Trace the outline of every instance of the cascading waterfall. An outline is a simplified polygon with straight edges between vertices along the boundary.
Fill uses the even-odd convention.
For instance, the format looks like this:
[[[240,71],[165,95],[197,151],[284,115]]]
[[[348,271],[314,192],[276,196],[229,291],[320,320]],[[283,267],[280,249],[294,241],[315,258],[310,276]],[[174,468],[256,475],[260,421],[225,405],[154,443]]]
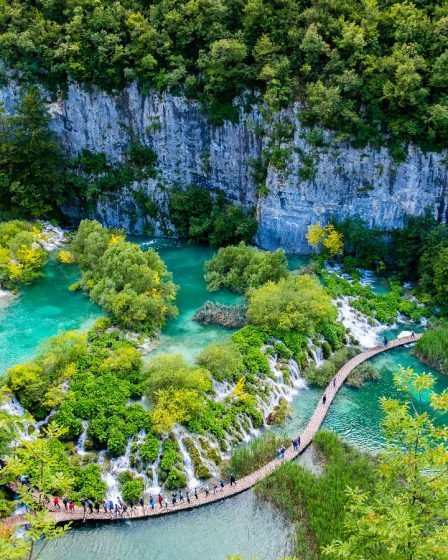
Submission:
[[[85,456],[87,453],[85,450],[85,445],[87,438],[87,433],[89,422],[88,420],[83,420],[82,423],[83,430],[81,434],[75,447],[76,447],[77,454],[81,456]]]
[[[115,500],[119,494],[119,490],[118,477],[120,473],[130,469],[130,461],[133,439],[131,438],[128,442],[125,450],[125,454],[115,459],[111,460],[109,469],[105,475],[104,478],[108,488],[106,495],[107,499]]]
[[[158,455],[151,467],[153,475],[152,476],[152,484],[148,490],[151,494],[157,494],[160,492],[161,488],[159,484],[158,471],[161,459],[163,446],[163,440],[162,440],[159,447]]]
[[[177,424],[172,431],[176,438],[179,449],[182,456],[184,466],[187,477],[189,487],[192,488],[198,487],[201,483],[195,478],[194,471],[194,467],[193,462],[183,443],[182,439],[186,437],[190,437],[190,435],[184,428]]]
[[[338,319],[350,332],[354,338],[358,341],[361,346],[365,348],[370,348],[374,346],[378,343],[378,335],[387,328],[396,328],[396,325],[388,326],[381,323],[366,316],[352,307],[350,304],[354,297],[345,296],[334,301],[338,310]]]

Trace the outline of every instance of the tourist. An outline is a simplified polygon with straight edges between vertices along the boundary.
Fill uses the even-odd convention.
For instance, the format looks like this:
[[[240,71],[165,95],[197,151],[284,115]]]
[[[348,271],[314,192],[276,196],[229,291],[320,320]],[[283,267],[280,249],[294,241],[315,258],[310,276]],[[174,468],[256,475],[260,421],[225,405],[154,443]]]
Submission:
[[[326,400],[327,400],[325,393],[322,398],[322,401],[324,405],[326,404]]]
[[[91,514],[93,514],[93,504],[91,500],[89,498],[87,501],[87,505]]]
[[[199,488],[195,487],[194,492],[194,494],[197,500],[199,499],[198,493],[198,489]]]
[[[124,503],[123,502],[122,507],[121,517],[123,517],[127,510],[127,505]]]
[[[115,506],[115,515],[118,517],[120,513],[120,508],[119,504],[116,503]]]
[[[154,511],[154,500],[152,495],[150,495],[150,498],[149,503],[152,511]]]
[[[100,509],[100,505],[98,500],[95,500],[94,509],[95,509],[97,514],[99,514]]]
[[[213,485],[213,494],[215,495],[218,488],[218,486],[216,482],[214,482]]]
[[[107,513],[108,509],[107,501],[104,501],[103,504],[104,513]]]
[[[83,508],[84,514],[85,516],[86,512],[86,501],[84,497],[82,497],[80,501]]]
[[[335,389],[336,385],[336,378],[337,377],[333,378],[333,386]]]
[[[282,447],[280,449],[281,459],[284,459],[285,457],[285,448],[282,444]]]
[[[179,500],[182,504],[184,502],[184,498],[181,488],[179,491]]]
[[[297,439],[297,445],[298,449],[300,448],[301,440],[300,435]]]
[[[73,501],[74,500],[70,501],[69,507],[69,511],[70,513],[74,513],[75,506],[75,502]]]
[[[54,507],[54,511],[62,509],[61,508],[59,503],[59,499],[56,495],[53,500]]]
[[[297,439],[294,439],[292,442],[293,447],[294,451],[298,452],[298,443]]]
[[[415,338],[415,333],[413,330],[411,333],[411,337],[414,338]]]
[[[177,502],[177,496],[176,492],[173,491],[171,494],[172,501],[172,505],[175,506]]]
[[[62,502],[63,500],[64,507],[67,512],[68,500],[66,496],[65,496],[64,495]]]
[[[164,496],[164,500],[165,508],[168,508],[168,500],[165,494]]]
[[[160,509],[162,509],[163,505],[163,499],[161,494],[159,492],[158,497],[158,501]]]
[[[386,348],[388,345],[388,340],[386,336],[384,336],[383,343],[384,347]]]
[[[277,448],[276,452],[277,458],[278,459],[282,458],[281,457],[281,452],[280,448]]]
[[[207,498],[209,494],[209,489],[207,485],[205,485],[204,488],[205,494]]]
[[[220,484],[221,492],[225,491],[224,490],[225,483],[224,482],[221,478]]]
[[[186,490],[186,496],[187,502],[190,504],[191,503],[190,498],[190,492],[188,488]]]
[[[114,504],[112,500],[110,500],[109,503],[109,511],[111,514],[114,510]]]
[[[232,487],[234,483],[236,486],[236,479],[234,475],[235,474],[231,474],[230,479],[230,484]]]

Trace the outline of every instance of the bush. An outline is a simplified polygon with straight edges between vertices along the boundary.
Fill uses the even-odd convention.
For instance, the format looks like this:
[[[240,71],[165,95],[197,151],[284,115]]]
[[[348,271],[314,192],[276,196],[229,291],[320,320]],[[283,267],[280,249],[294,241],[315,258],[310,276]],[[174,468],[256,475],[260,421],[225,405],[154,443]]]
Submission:
[[[271,432],[267,432],[261,436],[256,438],[249,443],[233,449],[230,459],[223,467],[223,472],[224,476],[228,477],[232,474],[239,478],[243,477],[253,472],[268,462],[276,458],[276,450],[283,445],[287,445],[289,441],[286,437],[275,434]]]
[[[274,252],[262,251],[255,247],[251,247],[242,242],[238,245],[221,248],[210,260],[205,263],[205,280],[210,291],[215,291],[225,287],[238,293],[243,293],[252,288],[257,288],[269,281],[276,282],[282,278],[286,278],[288,274],[288,265],[284,251],[280,249]]]
[[[144,483],[142,477],[137,477],[130,471],[126,471],[120,474],[119,479],[120,484],[120,488],[123,500],[128,503],[132,502],[136,503],[140,498],[143,494],[144,488]]]
[[[209,346],[203,350],[197,359],[198,364],[209,370],[213,376],[218,381],[236,381],[244,374],[245,366],[242,355],[236,344],[230,340],[220,344],[214,344]]]
[[[156,437],[148,435],[145,440],[145,441],[139,448],[139,453],[142,460],[148,463],[152,463],[158,458],[160,442]]]
[[[249,291],[249,297],[248,318],[251,323],[267,331],[278,329],[299,331],[305,334],[312,335],[320,325],[336,319],[337,313],[329,297],[315,277],[305,275],[295,276],[290,275],[287,279],[281,279],[278,283],[269,282],[260,288]]]
[[[313,442],[319,452],[324,458],[325,471],[319,476],[312,474],[309,470],[294,462],[284,462],[270,475],[255,486],[256,495],[268,501],[280,510],[296,527],[296,556],[305,559],[317,558],[322,547],[330,543],[334,539],[342,537],[344,528],[344,516],[340,516],[348,500],[346,489],[349,485],[367,491],[373,486],[375,461],[369,455],[361,453],[343,443],[336,434],[320,431],[315,437]]]
[[[83,498],[101,501],[103,500],[107,490],[107,486],[101,477],[101,469],[100,465],[92,463],[84,467],[78,469],[75,477],[74,488],[78,493],[80,498],[85,497]]]
[[[192,185],[184,189],[173,189],[170,194],[169,205],[169,216],[178,234],[181,238],[217,246],[243,241],[250,242],[256,233],[257,223],[253,215],[253,211],[246,212],[242,206],[235,206],[227,200],[223,191],[218,190],[211,194],[209,190],[200,186]]]
[[[323,356],[326,360],[327,359],[330,357],[332,350],[330,344],[326,341],[325,340],[322,344],[322,350]]]
[[[417,341],[414,352],[417,357],[435,369],[443,373],[448,373],[448,326],[443,324],[429,330]]]
[[[346,381],[346,385],[358,388],[362,386],[366,381],[377,381],[380,377],[380,373],[376,367],[372,363],[368,362],[364,362],[358,366],[351,372]]]

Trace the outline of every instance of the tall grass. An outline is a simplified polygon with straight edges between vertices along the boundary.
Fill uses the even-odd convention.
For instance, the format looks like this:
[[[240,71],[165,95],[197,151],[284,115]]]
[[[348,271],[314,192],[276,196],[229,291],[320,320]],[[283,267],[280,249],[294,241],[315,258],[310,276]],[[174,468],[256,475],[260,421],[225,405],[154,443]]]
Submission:
[[[291,522],[295,523],[296,537],[296,555],[303,560],[315,560],[319,558],[321,547],[327,545],[334,539],[342,536],[345,504],[347,499],[345,493],[346,486],[368,489],[373,484],[373,459],[369,455],[361,453],[343,443],[335,434],[321,431],[315,436],[314,443],[324,458],[325,468],[322,475],[317,476],[295,462],[283,464],[264,480],[257,484],[255,490],[258,496],[268,501],[281,510]]]
[[[444,373],[448,373],[448,325],[441,325],[426,332],[417,342],[414,353],[420,359],[435,369]]]
[[[234,449],[229,461],[223,465],[223,475],[228,477],[232,474],[239,478],[248,475],[276,457],[276,450],[283,445],[287,446],[291,442],[287,437],[270,432],[266,433],[246,444]]]

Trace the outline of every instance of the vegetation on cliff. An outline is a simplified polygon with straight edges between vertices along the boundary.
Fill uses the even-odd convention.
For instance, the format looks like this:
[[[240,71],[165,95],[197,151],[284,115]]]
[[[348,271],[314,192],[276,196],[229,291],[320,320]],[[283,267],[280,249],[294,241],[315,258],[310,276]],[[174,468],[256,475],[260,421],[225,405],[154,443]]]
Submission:
[[[236,115],[231,99],[248,89],[260,90],[268,109],[276,110],[296,100],[303,101],[303,118],[307,124],[317,123],[338,130],[341,138],[352,137],[360,144],[385,142],[387,137],[398,147],[400,141],[413,141],[428,147],[443,147],[447,140],[446,67],[446,8],[435,1],[424,4],[412,1],[359,3],[354,0],[343,2],[284,0],[251,0],[247,3],[214,1],[197,2],[157,0],[149,6],[126,0],[113,2],[87,0],[70,2],[55,0],[34,4],[21,0],[2,0],[0,4],[0,56],[8,66],[19,68],[27,79],[44,79],[49,83],[62,84],[68,76],[81,82],[91,82],[109,90],[123,87],[126,83],[136,80],[146,88],[184,90],[204,103],[216,122]]]
[[[91,298],[108,312],[115,323],[127,329],[138,331],[144,331],[149,334],[157,333],[165,323],[166,319],[177,314],[177,309],[174,304],[176,293],[176,287],[171,280],[171,276],[156,251],[151,248],[144,252],[136,244],[125,241],[123,231],[110,231],[94,221],[83,220],[71,242],[71,248],[83,274],[78,286],[88,293]]]
[[[218,189],[211,192],[206,188],[196,185],[190,185],[183,189],[176,188],[171,191],[168,206],[170,220],[175,227],[180,238],[199,243],[204,243],[213,246],[218,246],[236,243],[240,241],[251,242],[257,230],[257,225],[253,209],[247,211],[240,205],[234,205],[227,198],[224,192]]]

